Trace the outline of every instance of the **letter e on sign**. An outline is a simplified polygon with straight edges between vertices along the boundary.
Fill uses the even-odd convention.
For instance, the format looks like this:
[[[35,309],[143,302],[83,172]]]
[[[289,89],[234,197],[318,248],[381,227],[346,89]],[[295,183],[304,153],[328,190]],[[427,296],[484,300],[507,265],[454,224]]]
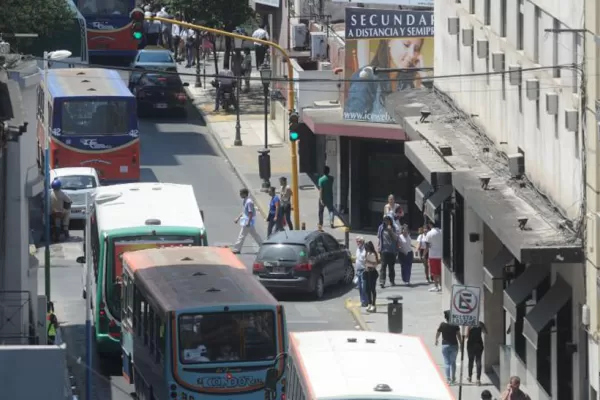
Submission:
[[[479,287],[459,285],[453,285],[450,308],[450,323],[459,326],[477,326],[479,322],[481,288]]]

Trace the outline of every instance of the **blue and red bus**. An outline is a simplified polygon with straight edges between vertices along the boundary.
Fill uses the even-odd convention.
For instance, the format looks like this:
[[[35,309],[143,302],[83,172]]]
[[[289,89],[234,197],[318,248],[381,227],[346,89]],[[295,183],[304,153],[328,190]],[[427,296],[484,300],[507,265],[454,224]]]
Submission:
[[[61,167],[91,167],[96,169],[101,180],[108,183],[131,182],[139,181],[140,175],[139,155],[140,150],[136,100],[117,71],[105,69],[85,68],[49,69],[47,76],[47,88],[43,81],[38,88],[37,130],[38,140],[38,165],[42,168],[45,164],[45,153],[46,141],[49,140],[49,161],[50,169]],[[48,121],[44,121],[47,110]]]
[[[135,56],[137,52],[139,41],[134,38],[131,33],[132,22],[130,17],[130,13],[136,6],[136,0],[76,0],[77,6],[79,10],[86,20],[87,27],[88,45],[90,57],[102,56],[127,58]]]

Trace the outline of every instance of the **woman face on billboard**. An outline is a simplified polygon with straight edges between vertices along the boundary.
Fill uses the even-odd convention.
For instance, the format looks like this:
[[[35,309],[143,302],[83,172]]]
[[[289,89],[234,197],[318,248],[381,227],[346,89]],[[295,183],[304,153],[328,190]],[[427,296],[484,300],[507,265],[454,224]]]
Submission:
[[[409,39],[398,39],[389,41],[389,49],[392,62],[396,68],[417,68],[422,66],[422,62],[421,49],[424,42],[424,38],[413,38]]]

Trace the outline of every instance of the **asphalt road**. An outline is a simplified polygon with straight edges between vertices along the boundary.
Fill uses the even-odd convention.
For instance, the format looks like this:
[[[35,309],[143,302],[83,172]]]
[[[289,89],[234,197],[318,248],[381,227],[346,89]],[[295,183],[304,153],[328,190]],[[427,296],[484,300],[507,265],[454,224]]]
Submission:
[[[176,120],[164,118],[140,121],[142,156],[142,180],[189,184],[193,185],[199,206],[204,212],[210,245],[223,245],[232,243],[237,236],[238,228],[233,222],[233,218],[240,212],[241,201],[237,192],[242,185],[220,152],[201,117],[190,104],[187,120]],[[81,232],[73,232],[73,236],[68,243],[52,245],[52,299],[68,345],[71,370],[79,387],[78,391],[83,395],[85,348],[84,326],[85,322],[85,302],[82,298],[82,267],[75,263],[75,258],[82,254]],[[285,306],[289,331],[355,329],[355,323],[344,306],[344,295],[350,288],[331,288],[322,301],[315,302],[300,296],[279,299]],[[121,375],[119,360],[101,365],[95,358],[94,371],[93,400],[114,400],[129,399],[133,388],[125,382]],[[250,268],[257,248],[249,237],[240,256],[241,260]],[[44,270],[39,268],[39,288],[41,294],[44,290]],[[261,220],[256,224],[259,232],[266,232],[266,224]],[[43,247],[37,254],[43,267]]]

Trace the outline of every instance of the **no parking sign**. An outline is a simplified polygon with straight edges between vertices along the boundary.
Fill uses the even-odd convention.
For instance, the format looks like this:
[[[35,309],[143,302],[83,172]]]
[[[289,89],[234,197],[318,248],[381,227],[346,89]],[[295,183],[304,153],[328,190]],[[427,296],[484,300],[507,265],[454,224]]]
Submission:
[[[480,287],[467,286],[463,285],[453,285],[452,290],[450,313],[450,323],[459,326],[478,326],[479,322],[479,317],[480,299],[481,291]]]

